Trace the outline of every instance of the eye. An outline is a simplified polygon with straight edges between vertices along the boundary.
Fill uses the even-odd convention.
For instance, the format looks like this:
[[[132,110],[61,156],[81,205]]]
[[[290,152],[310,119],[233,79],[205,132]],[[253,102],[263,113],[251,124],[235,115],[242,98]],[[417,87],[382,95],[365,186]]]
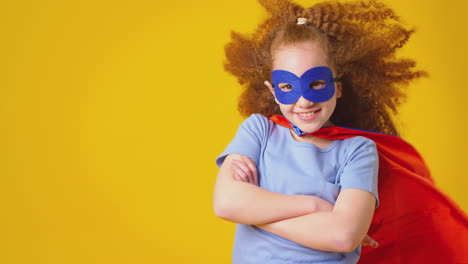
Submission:
[[[290,84],[286,83],[279,83],[278,86],[283,92],[288,92],[292,90],[292,86]]]
[[[325,81],[323,80],[316,80],[318,81],[314,81],[309,84],[309,86],[311,89],[318,90],[323,89],[325,86]]]

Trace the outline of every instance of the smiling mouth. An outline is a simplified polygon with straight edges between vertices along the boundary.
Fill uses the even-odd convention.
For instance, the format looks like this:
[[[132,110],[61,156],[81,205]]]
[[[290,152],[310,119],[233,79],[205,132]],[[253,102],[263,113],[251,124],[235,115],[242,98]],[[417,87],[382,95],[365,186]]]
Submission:
[[[322,109],[317,109],[319,110],[307,112],[297,113],[295,114],[299,117],[298,118],[304,121],[308,121],[314,119],[321,110]]]

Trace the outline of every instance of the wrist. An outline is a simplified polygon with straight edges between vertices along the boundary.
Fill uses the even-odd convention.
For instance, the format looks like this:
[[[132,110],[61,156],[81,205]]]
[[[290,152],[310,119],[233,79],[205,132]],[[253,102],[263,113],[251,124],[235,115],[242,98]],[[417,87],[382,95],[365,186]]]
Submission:
[[[306,213],[307,214],[314,213],[319,211],[319,205],[317,202],[317,197],[309,195],[300,195],[301,201],[297,202],[299,203],[297,204],[301,206],[301,210],[305,216]]]
[[[265,231],[272,233],[274,233],[274,229],[278,224],[279,223],[283,221],[282,220],[278,221],[264,224],[261,224],[255,225],[259,228]]]
[[[308,209],[310,212],[308,213],[324,212],[328,212],[333,211],[334,205],[326,200],[323,199],[315,196],[310,196],[309,194],[307,203]]]

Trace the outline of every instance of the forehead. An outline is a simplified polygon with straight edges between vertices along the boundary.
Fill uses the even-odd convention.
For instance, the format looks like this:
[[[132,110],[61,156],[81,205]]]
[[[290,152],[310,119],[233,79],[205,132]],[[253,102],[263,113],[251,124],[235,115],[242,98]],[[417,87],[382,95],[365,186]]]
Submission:
[[[311,41],[309,42],[302,42],[298,43],[290,44],[279,45],[272,53],[273,70],[285,70],[293,73],[298,76],[300,76],[306,71],[311,68],[319,66],[329,66],[327,60],[327,56],[325,51],[318,41]]]

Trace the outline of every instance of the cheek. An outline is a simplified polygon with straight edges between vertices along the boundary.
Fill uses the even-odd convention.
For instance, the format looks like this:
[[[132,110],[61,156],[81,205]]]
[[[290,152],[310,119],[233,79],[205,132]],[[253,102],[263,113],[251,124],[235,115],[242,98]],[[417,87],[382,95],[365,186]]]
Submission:
[[[283,104],[279,104],[281,112],[285,115],[289,114],[293,112],[294,104],[289,105]]]
[[[331,99],[329,99],[331,100],[327,102],[326,106],[328,109],[328,111],[333,112],[334,112],[334,111],[336,107],[337,101],[335,97]]]

